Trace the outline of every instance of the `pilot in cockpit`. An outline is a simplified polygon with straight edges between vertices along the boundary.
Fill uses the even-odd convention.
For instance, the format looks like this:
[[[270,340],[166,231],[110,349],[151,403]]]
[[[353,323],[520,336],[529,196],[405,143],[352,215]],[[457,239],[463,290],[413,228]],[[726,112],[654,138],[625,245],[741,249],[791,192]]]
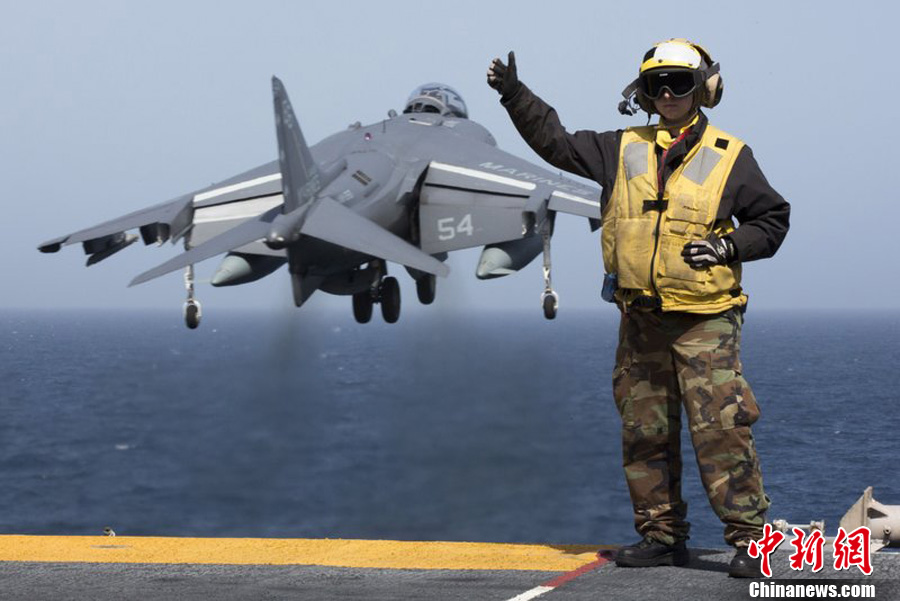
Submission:
[[[453,116],[468,119],[468,113],[466,104],[460,95],[451,87],[440,83],[434,82],[419,86],[411,93],[404,108],[403,113],[433,113],[445,116]]]

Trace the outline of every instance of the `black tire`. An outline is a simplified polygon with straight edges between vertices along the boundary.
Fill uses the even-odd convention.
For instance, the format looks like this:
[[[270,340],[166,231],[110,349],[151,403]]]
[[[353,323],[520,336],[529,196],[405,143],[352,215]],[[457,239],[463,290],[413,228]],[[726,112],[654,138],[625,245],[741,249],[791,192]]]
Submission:
[[[385,322],[390,323],[395,323],[399,318],[401,305],[400,288],[397,279],[393,277],[387,277],[383,279],[380,290],[380,300],[382,315]]]
[[[200,318],[199,309],[197,305],[193,304],[188,304],[185,310],[185,323],[188,329],[195,329],[199,326],[200,322]]]
[[[551,295],[544,296],[543,304],[543,308],[544,314],[546,319],[551,320],[556,317],[558,307],[556,298]]]
[[[432,274],[427,274],[420,279],[416,281],[417,296],[421,304],[426,305],[430,305],[435,300],[436,292],[436,276]]]
[[[354,294],[352,298],[353,313],[356,321],[361,324],[368,323],[371,319],[373,311],[373,305],[374,303],[370,292],[367,289],[366,291]]]

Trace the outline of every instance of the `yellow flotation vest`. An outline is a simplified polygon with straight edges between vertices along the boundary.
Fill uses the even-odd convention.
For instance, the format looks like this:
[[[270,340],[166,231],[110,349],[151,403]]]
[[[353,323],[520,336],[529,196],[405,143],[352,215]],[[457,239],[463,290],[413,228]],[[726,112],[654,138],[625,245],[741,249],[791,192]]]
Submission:
[[[722,236],[734,230],[732,219],[715,221],[725,184],[743,145],[742,141],[708,124],[701,138],[686,155],[682,163],[668,178],[662,194],[658,193],[656,142],[656,128],[652,126],[628,128],[622,134],[615,185],[603,215],[602,246],[604,265],[607,272],[617,274],[619,288],[615,299],[627,306],[639,297],[659,298],[661,310],[711,314],[746,304],[747,299],[740,286],[740,263],[697,269],[690,267],[680,253],[687,242],[706,238],[711,233]]]

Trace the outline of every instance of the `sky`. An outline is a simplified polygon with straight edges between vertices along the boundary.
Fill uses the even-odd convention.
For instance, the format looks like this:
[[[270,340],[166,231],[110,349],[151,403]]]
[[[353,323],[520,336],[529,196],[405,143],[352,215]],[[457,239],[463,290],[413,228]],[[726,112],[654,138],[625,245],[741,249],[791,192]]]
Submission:
[[[47,256],[35,250],[39,243],[174,197],[277,157],[269,78],[275,74],[284,81],[307,140],[313,143],[357,121],[369,123],[383,119],[389,109],[401,110],[409,91],[427,81],[442,81],[455,87],[467,102],[471,118],[491,130],[501,149],[543,165],[518,135],[484,77],[490,59],[515,49],[521,80],[557,109],[566,128],[605,130],[645,124],[644,116],[623,117],[616,110],[622,88],[634,78],[643,53],[657,41],[682,36],[704,45],[721,65],[726,90],[721,104],[709,112],[711,122],[747,142],[771,184],[792,204],[792,227],[777,257],[745,265],[744,281],[752,307],[768,309],[875,311],[900,307],[900,273],[895,262],[895,233],[900,216],[895,175],[898,171],[890,102],[898,97],[895,24],[900,16],[895,3],[750,2],[635,3],[583,1],[457,2],[431,5],[389,1],[124,2],[85,0],[78,2],[7,2],[0,13],[0,70],[5,84],[0,99],[0,170],[5,190],[0,228],[0,263],[4,274],[0,308],[180,308],[185,293],[180,272],[128,289],[130,278],[176,254],[180,248],[134,246],[88,270],[79,244]],[[474,277],[479,250],[454,253],[449,279],[439,281],[437,305],[462,309],[538,309],[542,282],[539,260],[514,276],[482,283]],[[561,308],[598,309],[602,275],[599,239],[579,217],[560,216],[553,242],[554,283]],[[206,313],[215,307],[269,309],[291,305],[290,284],[283,269],[258,283],[234,288],[197,287]],[[316,294],[304,310],[350,310],[350,298]],[[391,266],[404,291],[404,310],[418,311],[413,283],[399,266]],[[198,279],[208,279],[219,262],[215,258],[198,265]]]

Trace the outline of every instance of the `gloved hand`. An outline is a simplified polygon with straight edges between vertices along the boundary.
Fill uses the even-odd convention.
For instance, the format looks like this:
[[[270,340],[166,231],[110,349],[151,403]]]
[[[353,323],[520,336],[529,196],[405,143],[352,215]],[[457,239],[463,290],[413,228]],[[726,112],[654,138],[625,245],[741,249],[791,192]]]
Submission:
[[[727,237],[719,238],[712,233],[707,239],[689,242],[684,246],[681,254],[688,265],[695,268],[703,268],[715,265],[726,265],[736,259],[736,250],[732,241]]]
[[[487,72],[487,81],[489,85],[500,93],[503,99],[509,98],[515,94],[520,85],[518,78],[514,51],[508,52],[508,65],[504,64],[501,59],[495,58],[492,62]]]

